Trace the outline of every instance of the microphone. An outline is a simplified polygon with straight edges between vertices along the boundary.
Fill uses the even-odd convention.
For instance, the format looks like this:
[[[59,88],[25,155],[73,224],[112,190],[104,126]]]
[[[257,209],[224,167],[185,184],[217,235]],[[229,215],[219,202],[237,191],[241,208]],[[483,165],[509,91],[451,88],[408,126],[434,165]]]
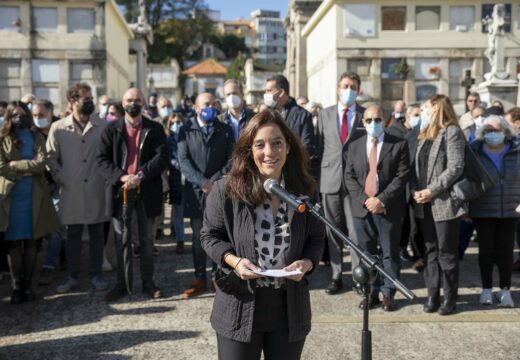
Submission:
[[[264,182],[263,186],[266,192],[270,194],[273,194],[293,208],[298,212],[301,213],[305,212],[306,208],[305,204],[295,196],[287,191],[278,184],[276,180],[272,179],[268,179]]]

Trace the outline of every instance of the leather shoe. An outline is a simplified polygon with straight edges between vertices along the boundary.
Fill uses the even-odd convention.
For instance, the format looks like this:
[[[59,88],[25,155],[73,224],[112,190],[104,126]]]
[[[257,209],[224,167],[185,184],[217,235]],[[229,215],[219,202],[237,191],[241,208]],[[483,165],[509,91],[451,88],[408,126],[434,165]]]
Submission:
[[[441,315],[449,315],[454,313],[456,308],[456,303],[455,301],[445,300],[440,308],[439,307],[438,314]]]
[[[343,286],[341,279],[339,280],[333,280],[329,285],[325,291],[328,295],[333,295],[337,294],[342,290]]]
[[[23,292],[21,289],[17,288],[12,291],[10,301],[11,304],[17,305],[22,303],[24,299]]]
[[[377,306],[381,304],[381,301],[379,297],[379,293],[372,293],[369,295],[368,302],[368,307],[369,309],[373,309]],[[364,298],[360,303],[358,307],[360,308],[358,309],[364,309]]]
[[[183,254],[184,252],[184,242],[178,242],[176,248],[176,253],[179,254]]]
[[[143,282],[143,292],[147,294],[153,299],[157,299],[162,297],[162,294],[160,290],[154,283],[155,282]]]
[[[427,313],[432,313],[438,310],[440,305],[440,300],[439,296],[429,296],[428,295],[427,300],[423,307],[423,311]]]
[[[127,293],[125,284],[121,283],[116,283],[116,284],[105,296],[105,301],[109,302],[113,302],[118,300],[124,297]]]
[[[394,295],[387,295],[383,294],[382,308],[383,310],[388,312],[395,311],[396,309],[396,307],[394,299]]]
[[[197,279],[193,279],[192,282],[191,287],[190,287],[185,290],[184,289],[183,297],[185,298],[189,298],[197,296],[202,294],[207,291],[207,285],[205,280]]]

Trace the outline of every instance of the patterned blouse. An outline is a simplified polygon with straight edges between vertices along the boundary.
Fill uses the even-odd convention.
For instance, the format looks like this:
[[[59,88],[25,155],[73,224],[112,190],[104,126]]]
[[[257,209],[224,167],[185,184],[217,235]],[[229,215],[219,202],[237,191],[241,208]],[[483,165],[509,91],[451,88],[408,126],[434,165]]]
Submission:
[[[275,219],[273,221],[273,213],[271,207],[271,203],[268,198],[264,203],[256,207],[255,212],[255,236],[254,243],[256,256],[258,260],[258,266],[263,269],[281,269],[288,265],[285,259],[289,248],[290,240],[290,228],[287,203],[281,202]],[[274,278],[265,277],[257,279],[257,287],[270,287],[279,288],[285,285],[285,279],[281,278]]]

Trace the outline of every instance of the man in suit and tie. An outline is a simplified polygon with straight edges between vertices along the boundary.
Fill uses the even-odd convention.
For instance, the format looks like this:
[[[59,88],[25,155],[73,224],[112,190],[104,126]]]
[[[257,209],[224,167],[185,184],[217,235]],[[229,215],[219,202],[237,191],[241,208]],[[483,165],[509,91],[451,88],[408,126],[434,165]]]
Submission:
[[[354,73],[343,73],[339,78],[337,90],[338,104],[329,107],[320,112],[318,117],[317,134],[320,150],[321,165],[320,182],[320,189],[325,216],[332,221],[345,233],[349,235],[352,240],[356,241],[354,234],[348,193],[343,184],[343,171],[342,152],[347,143],[357,136],[356,134],[363,133],[361,121],[364,109],[355,103],[360,87],[360,77]],[[341,276],[343,258],[342,254],[343,242],[327,229],[328,246],[332,271],[332,281],[326,290],[328,294],[337,294],[343,287]],[[359,261],[357,255],[351,253],[353,268]]]
[[[410,166],[408,148],[406,141],[389,133],[384,133],[382,109],[375,105],[367,108],[363,117],[366,134],[351,141],[344,153],[345,166],[344,181],[350,195],[354,226],[358,243],[362,249],[374,255],[378,255],[378,243],[381,249],[384,269],[391,275],[398,278],[400,270],[399,244],[402,218],[405,212],[405,204],[404,193],[408,179]],[[379,291],[383,293],[383,310],[388,311],[395,310],[394,296],[397,289],[387,280],[378,277],[371,290],[369,301],[370,308],[380,304]],[[359,305],[362,309],[363,302]]]

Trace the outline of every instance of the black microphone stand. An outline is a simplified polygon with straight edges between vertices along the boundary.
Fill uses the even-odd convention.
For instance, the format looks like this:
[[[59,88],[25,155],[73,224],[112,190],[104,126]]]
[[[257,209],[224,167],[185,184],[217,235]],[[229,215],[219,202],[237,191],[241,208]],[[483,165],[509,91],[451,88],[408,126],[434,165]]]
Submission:
[[[320,212],[321,208],[319,204],[313,204],[308,196],[304,196],[297,198],[305,204],[307,211],[323,223],[346,244],[359,255],[361,261],[359,265],[353,269],[352,274],[354,281],[361,286],[363,295],[363,320],[362,337],[361,360],[372,360],[372,351],[371,332],[369,329],[369,300],[370,288],[377,277],[378,273],[390,281],[396,288],[400,292],[408,299],[412,301],[416,299],[416,295],[402,283],[387,272],[380,263],[378,258],[363,250],[343,233],[334,223],[323,216]]]

